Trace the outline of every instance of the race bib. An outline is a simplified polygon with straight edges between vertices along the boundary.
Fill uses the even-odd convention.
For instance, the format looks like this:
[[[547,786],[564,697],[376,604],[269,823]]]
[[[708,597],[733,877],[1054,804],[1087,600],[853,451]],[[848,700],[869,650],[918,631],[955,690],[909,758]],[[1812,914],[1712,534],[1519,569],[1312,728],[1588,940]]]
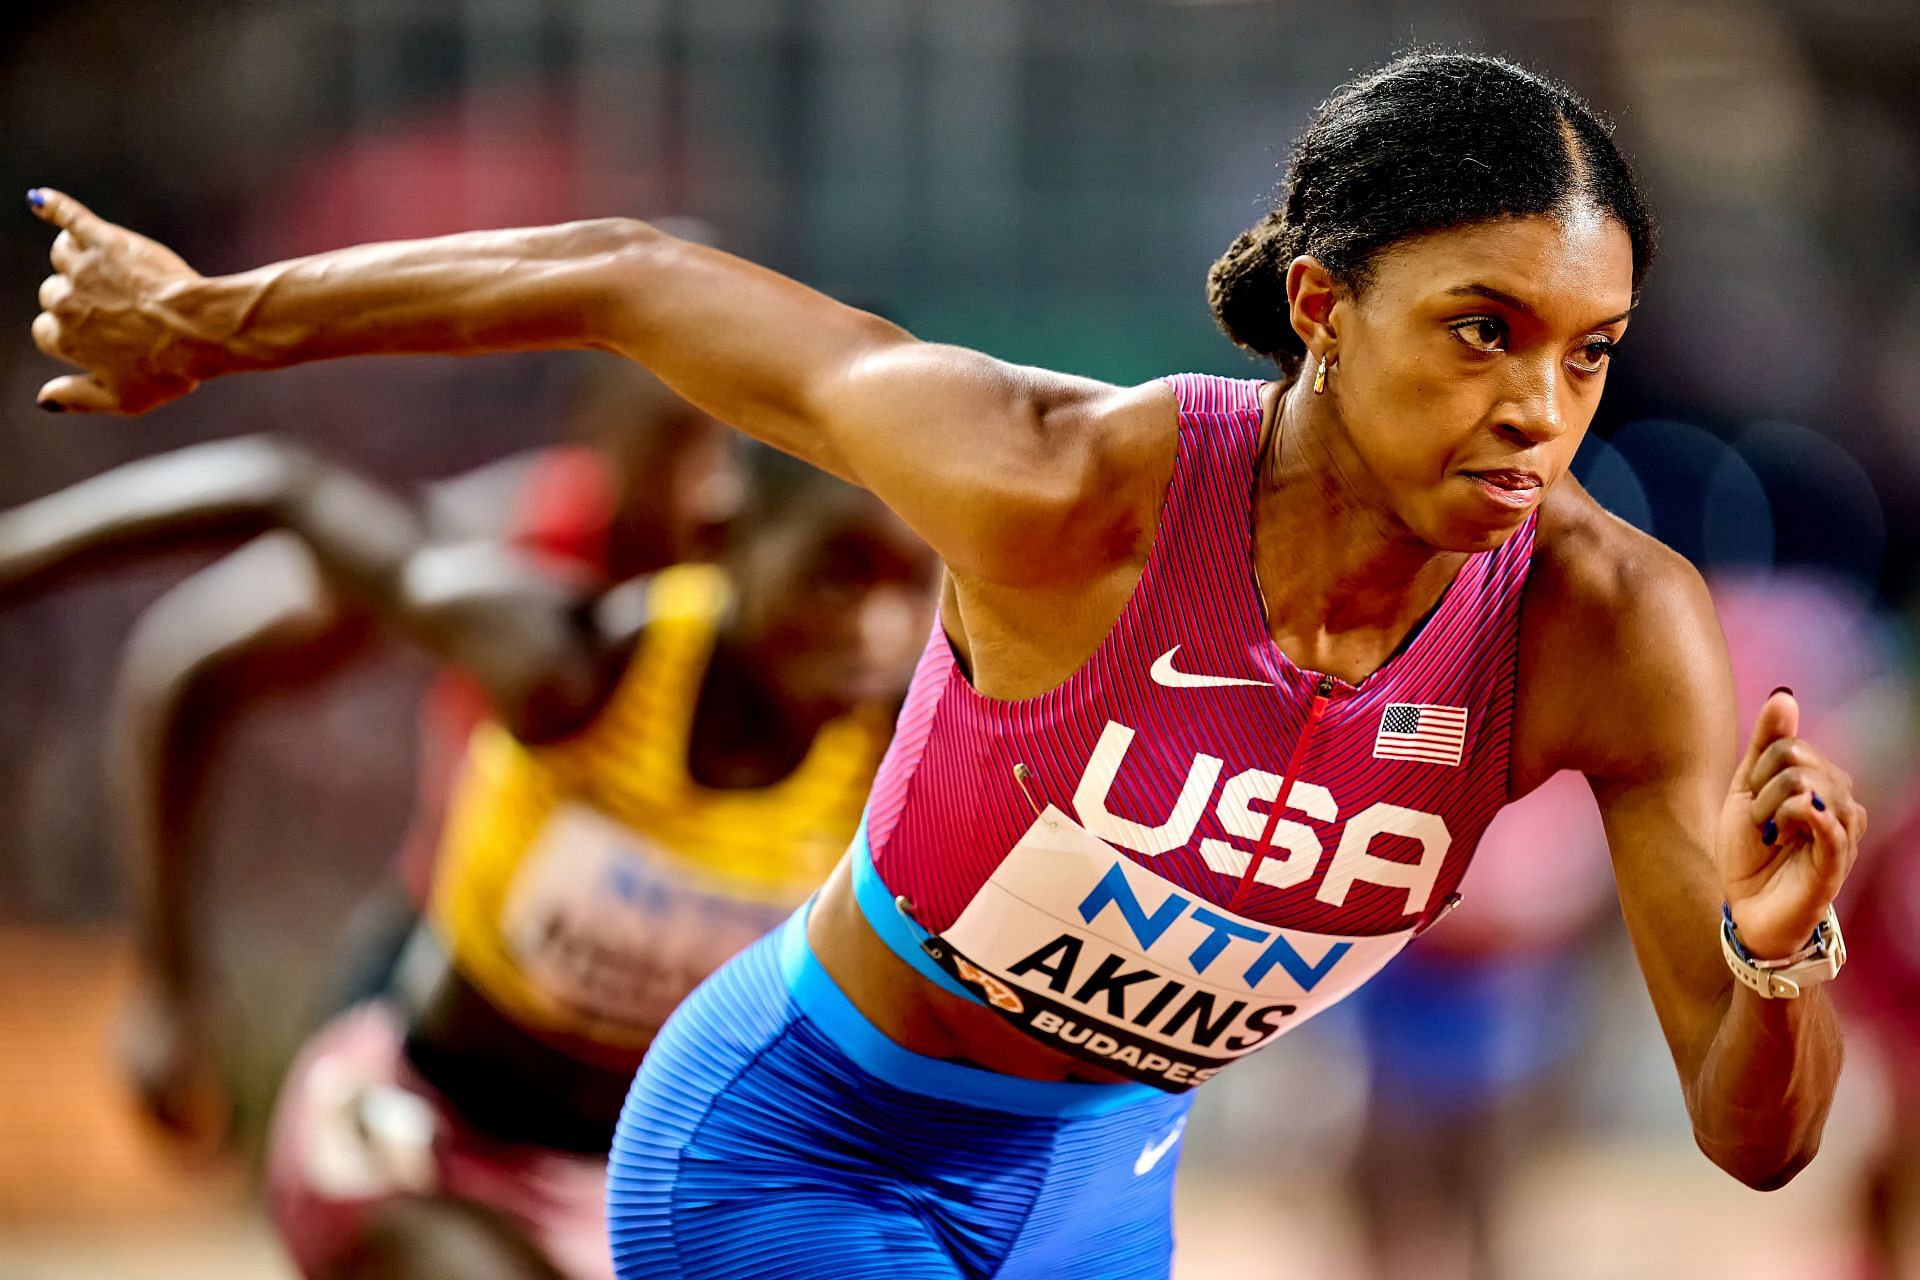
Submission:
[[[501,915],[501,930],[508,951],[532,988],[607,1039],[650,1036],[691,990],[713,970],[782,921],[796,903],[746,899],[719,876],[699,874],[634,830],[580,806],[561,806],[544,825],[509,887]]]
[[[1168,1091],[1188,1089],[1354,991],[1404,946],[1412,930],[1364,938],[1300,932],[1257,923],[1197,897],[1125,857],[1050,805],[1016,844],[948,930],[922,943],[928,956],[1030,1034],[1074,1056]]]

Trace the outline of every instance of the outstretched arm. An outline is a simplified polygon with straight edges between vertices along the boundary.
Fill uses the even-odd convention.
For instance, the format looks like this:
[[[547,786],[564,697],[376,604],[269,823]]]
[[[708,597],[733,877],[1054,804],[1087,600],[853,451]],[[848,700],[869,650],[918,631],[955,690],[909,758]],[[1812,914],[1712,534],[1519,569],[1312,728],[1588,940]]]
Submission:
[[[1842,1042],[1828,993],[1815,986],[1796,999],[1763,999],[1733,979],[1720,953],[1719,926],[1723,900],[1746,947],[1759,959],[1785,957],[1806,943],[1840,889],[1866,821],[1846,774],[1798,734],[1799,707],[1789,693],[1779,691],[1763,707],[1744,757],[1737,750],[1732,676],[1711,601],[1697,573],[1677,556],[1645,539],[1608,590],[1581,599],[1530,599],[1528,608],[1557,616],[1536,627],[1564,638],[1533,657],[1535,662],[1595,673],[1591,680],[1558,683],[1560,733],[1574,748],[1564,763],[1587,774],[1604,818],[1629,935],[1675,1061],[1698,1144],[1713,1161],[1751,1186],[1768,1190],[1787,1182],[1816,1152],[1841,1068]]]
[[[352,355],[596,348],[637,360],[702,409],[763,441],[875,491],[962,573],[1028,583],[1070,575],[1112,558],[1117,529],[1157,498],[1172,461],[1172,394],[1159,384],[1131,389],[1010,365],[969,350],[919,342],[897,327],[748,262],[624,218],[355,247],[223,277],[202,277],[164,247],[101,219],[61,192],[35,191],[39,214],[60,227],[33,334],[43,351],[88,370],[47,383],[41,405],[95,412],[140,413],[221,374]]]
[[[604,635],[589,616],[590,590],[493,543],[435,545],[414,503],[282,440],[246,438],[195,446],[123,466],[0,514],[0,597],[65,572],[162,546],[286,530],[304,543],[328,588],[477,678],[506,726],[529,739],[566,733],[593,713],[616,665],[618,638]]]
[[[118,669],[107,734],[108,796],[121,849],[134,885],[141,980],[122,1022],[123,1060],[145,1109],[171,1135],[199,1151],[219,1143],[231,1118],[209,1024],[201,941],[207,926],[199,886],[206,810],[221,741],[239,705],[268,689],[307,684],[359,650],[369,633],[364,614],[341,608],[300,539],[278,532],[261,538],[179,583],[146,609],[127,638]]]
[[[220,548],[276,526],[275,512],[296,454],[294,447],[263,440],[180,450],[115,468],[18,507],[0,511],[0,604],[17,595],[51,586],[67,576],[145,557],[157,551],[197,546]]]

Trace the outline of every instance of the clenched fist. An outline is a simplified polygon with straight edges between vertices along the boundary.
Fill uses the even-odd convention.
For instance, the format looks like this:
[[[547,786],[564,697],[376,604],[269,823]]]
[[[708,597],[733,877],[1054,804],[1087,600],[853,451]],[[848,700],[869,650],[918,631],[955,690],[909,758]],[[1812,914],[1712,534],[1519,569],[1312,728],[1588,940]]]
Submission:
[[[1732,780],[1720,825],[1717,859],[1727,901],[1743,946],[1759,958],[1783,958],[1805,945],[1837,894],[1856,857],[1867,820],[1866,810],[1852,796],[1852,778],[1798,733],[1799,707],[1790,692],[1778,689],[1761,709],[1748,749]]]

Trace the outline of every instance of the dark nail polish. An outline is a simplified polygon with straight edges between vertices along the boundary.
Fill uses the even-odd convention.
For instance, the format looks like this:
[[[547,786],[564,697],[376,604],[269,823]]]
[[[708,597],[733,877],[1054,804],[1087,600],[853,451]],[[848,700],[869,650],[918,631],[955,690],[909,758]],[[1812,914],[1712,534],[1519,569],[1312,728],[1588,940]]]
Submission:
[[[1773,689],[1769,695],[1769,699],[1774,696],[1784,692],[1790,696],[1794,696],[1791,687],[1783,685]]]
[[[1812,796],[1812,805],[1815,810],[1825,812],[1827,807],[1819,795],[1815,792]]]
[[[1765,824],[1762,830],[1763,843],[1770,845],[1774,843],[1778,835],[1777,823],[1770,818]]]
[[[42,411],[50,413],[61,413],[65,411],[65,406],[57,401],[48,400],[37,402],[37,407]]]
[[[43,190],[37,187],[29,190],[27,194],[28,203],[35,209],[43,208],[45,203],[45,194]]]

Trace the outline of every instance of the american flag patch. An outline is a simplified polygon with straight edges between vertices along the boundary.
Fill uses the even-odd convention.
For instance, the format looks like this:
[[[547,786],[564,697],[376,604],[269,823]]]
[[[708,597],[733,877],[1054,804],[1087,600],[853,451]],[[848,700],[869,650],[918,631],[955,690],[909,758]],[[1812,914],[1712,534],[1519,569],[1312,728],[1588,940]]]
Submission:
[[[1372,752],[1375,758],[1405,760],[1457,766],[1461,763],[1468,718],[1467,708],[1441,705],[1389,703],[1384,709]]]

